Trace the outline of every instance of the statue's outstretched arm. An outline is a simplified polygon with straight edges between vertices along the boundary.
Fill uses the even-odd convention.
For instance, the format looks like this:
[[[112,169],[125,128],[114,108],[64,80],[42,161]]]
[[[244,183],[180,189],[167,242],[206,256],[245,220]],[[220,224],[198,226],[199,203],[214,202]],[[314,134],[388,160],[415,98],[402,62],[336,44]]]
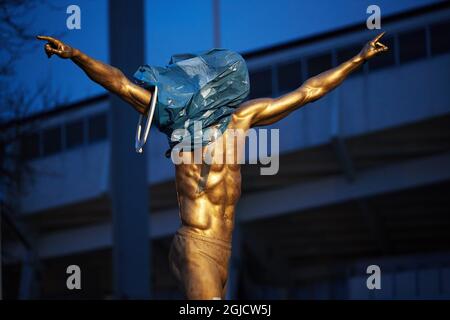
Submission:
[[[374,39],[366,44],[359,54],[349,60],[334,68],[320,74],[305,81],[301,87],[289,93],[278,98],[265,98],[250,100],[242,104],[234,114],[239,120],[246,122],[250,126],[266,125],[274,123],[283,118],[293,111],[303,106],[320,98],[338,86],[348,75],[359,67],[367,60],[389,49],[379,41],[384,32]]]
[[[77,49],[71,47],[57,39],[46,36],[37,36],[38,39],[48,41],[44,48],[46,53],[49,58],[54,54],[64,59],[70,59],[82,69],[87,74],[90,79],[99,84],[109,91],[117,95],[130,104],[140,113],[144,113],[148,107],[151,99],[151,92],[133,83],[118,69],[94,59],[88,56]]]

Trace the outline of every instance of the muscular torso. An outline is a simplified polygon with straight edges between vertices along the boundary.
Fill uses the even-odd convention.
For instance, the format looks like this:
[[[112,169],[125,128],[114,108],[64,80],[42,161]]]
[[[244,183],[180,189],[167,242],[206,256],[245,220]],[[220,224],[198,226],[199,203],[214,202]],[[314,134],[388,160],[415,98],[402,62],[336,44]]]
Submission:
[[[238,151],[244,149],[244,140],[233,135],[232,130],[238,127],[234,118],[222,136],[202,150],[202,163],[182,164],[176,165],[176,183],[182,228],[186,228],[202,235],[227,241],[231,240],[234,220],[235,207],[241,193],[241,178],[240,165],[237,159],[240,155]],[[212,156],[211,164],[205,164],[204,157],[208,153]],[[194,156],[192,152],[186,153],[182,156],[192,160]]]

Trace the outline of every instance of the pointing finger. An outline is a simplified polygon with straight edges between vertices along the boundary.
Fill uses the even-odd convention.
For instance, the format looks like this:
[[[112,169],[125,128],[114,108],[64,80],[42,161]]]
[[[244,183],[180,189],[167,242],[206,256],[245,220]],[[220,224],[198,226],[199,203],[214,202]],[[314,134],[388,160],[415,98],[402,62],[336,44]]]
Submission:
[[[373,43],[375,43],[379,41],[383,36],[385,33],[386,32],[382,32],[382,33],[375,37],[373,41]]]
[[[53,44],[56,44],[57,42],[57,40],[51,37],[47,36],[42,36],[38,35],[36,38],[40,40],[44,40],[49,42]]]

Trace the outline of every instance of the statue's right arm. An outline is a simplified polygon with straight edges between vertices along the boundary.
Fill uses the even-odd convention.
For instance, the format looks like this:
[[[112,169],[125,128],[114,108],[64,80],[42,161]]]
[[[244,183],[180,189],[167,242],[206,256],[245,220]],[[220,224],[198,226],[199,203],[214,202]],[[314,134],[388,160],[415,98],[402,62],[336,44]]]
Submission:
[[[145,113],[151,100],[151,92],[135,84],[126,77],[119,69],[92,58],[77,49],[73,48],[54,38],[45,36],[38,36],[37,38],[48,42],[45,46],[45,51],[49,58],[54,54],[64,59],[70,59],[84,71],[90,79],[99,84],[109,91],[117,95],[125,101],[132,105],[139,113]]]
[[[75,48],[71,60],[83,70],[91,80],[99,84],[109,91],[117,95],[130,104],[140,113],[144,113],[149,105],[151,98],[151,92],[133,83],[118,69],[102,62],[94,59],[90,57]]]

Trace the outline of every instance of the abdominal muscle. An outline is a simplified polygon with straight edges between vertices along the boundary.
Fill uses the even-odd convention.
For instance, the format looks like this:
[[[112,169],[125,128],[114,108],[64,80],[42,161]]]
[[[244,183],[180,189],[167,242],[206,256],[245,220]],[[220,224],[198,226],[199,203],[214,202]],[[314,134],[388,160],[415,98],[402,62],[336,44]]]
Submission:
[[[212,164],[208,165],[204,163],[200,164],[182,164],[176,165],[176,182],[178,201],[180,209],[180,216],[182,223],[181,229],[187,230],[207,237],[219,239],[227,241],[231,241],[234,219],[235,207],[241,193],[241,179],[240,164],[230,164],[218,163],[217,158],[219,153],[214,152]],[[225,146],[222,140],[226,137],[226,132],[213,145],[208,146],[214,148],[220,145]],[[204,156],[206,148],[203,148],[203,156]]]

